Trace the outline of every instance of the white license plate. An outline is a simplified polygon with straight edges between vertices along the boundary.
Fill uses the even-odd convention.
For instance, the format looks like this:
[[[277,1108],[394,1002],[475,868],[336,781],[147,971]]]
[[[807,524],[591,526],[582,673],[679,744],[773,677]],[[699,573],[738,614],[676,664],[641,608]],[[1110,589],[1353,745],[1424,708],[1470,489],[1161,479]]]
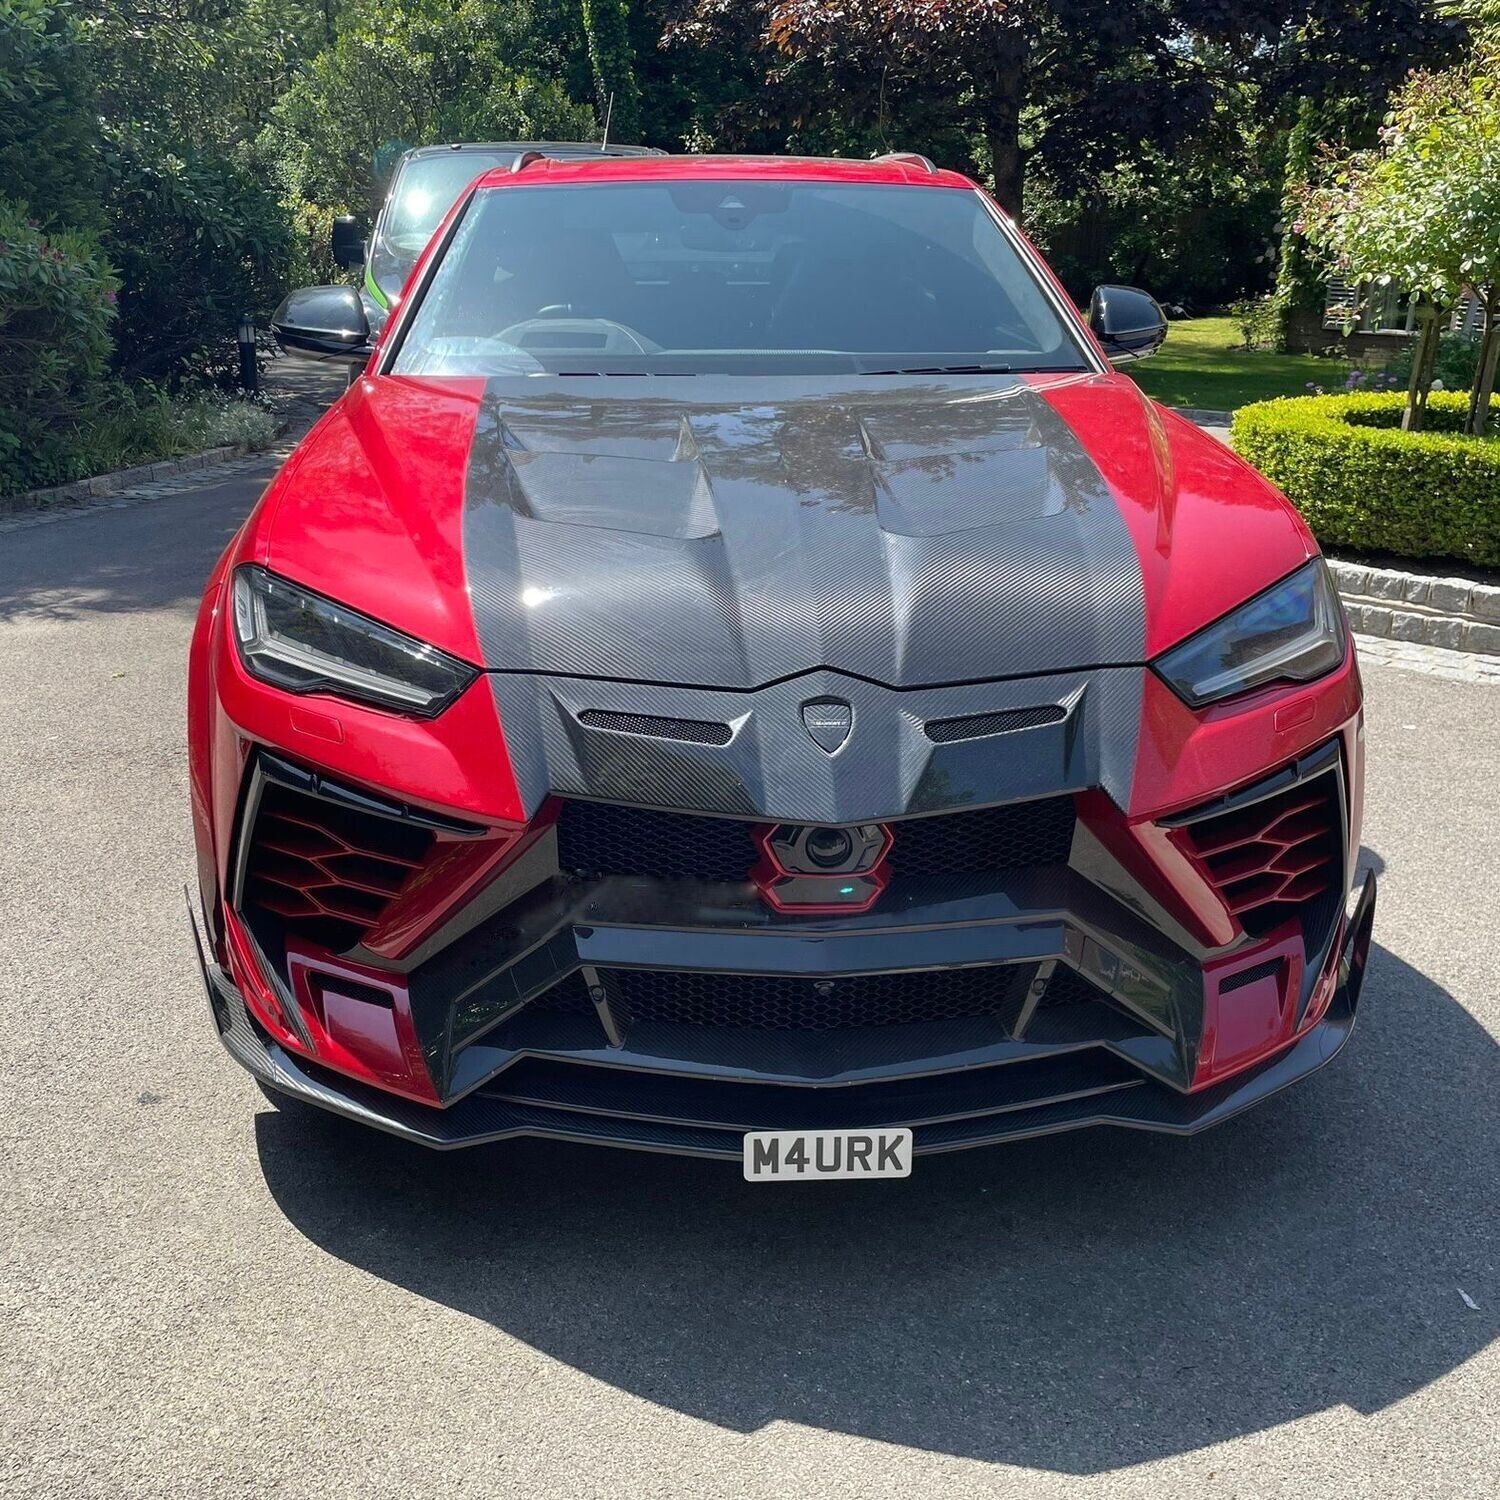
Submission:
[[[912,1172],[912,1130],[903,1129],[759,1132],[746,1134],[743,1139],[743,1174],[747,1181],[830,1180],[861,1178],[905,1178]]]

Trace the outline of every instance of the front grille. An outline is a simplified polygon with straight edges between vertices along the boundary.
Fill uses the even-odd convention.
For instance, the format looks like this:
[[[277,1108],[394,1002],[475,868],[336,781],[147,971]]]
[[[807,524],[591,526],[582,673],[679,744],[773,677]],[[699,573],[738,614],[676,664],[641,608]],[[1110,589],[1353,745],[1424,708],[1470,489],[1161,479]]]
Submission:
[[[653,811],[610,803],[563,802],[557,824],[560,868],[588,876],[627,875],[720,882],[744,882],[759,856],[754,823],[704,815]],[[894,839],[888,865],[895,876],[916,878],[988,874],[1037,865],[1067,862],[1075,823],[1072,797],[1063,796],[1006,806],[902,820],[889,825]]]
[[[1343,860],[1339,778],[1330,771],[1258,801],[1185,824],[1181,831],[1189,849],[1234,916],[1251,936],[1263,936],[1293,916],[1301,917],[1308,952],[1315,951],[1340,904]]]
[[[988,968],[889,973],[828,978],[770,975],[732,975],[696,972],[627,970],[605,971],[603,983],[617,1021],[626,1028],[654,1023],[779,1031],[819,1031],[966,1019],[1005,1011],[1034,972],[1028,964]],[[576,974],[533,1002],[529,1010],[537,1014],[582,1014],[594,1011],[581,978]]]
[[[1073,798],[1065,796],[992,808],[903,821],[890,825],[894,843],[887,861],[893,876],[981,875],[1038,865],[1066,863],[1071,849],[1075,818]]]
[[[658,812],[611,803],[563,802],[557,822],[559,866],[566,871],[589,876],[622,875],[709,881],[747,881],[760,852],[755,841],[755,825],[730,819]]]
[[[281,917],[291,932],[336,951],[358,942],[380,918],[430,852],[434,836],[428,830],[341,806],[268,781],[262,791],[250,832],[245,871],[245,902]]]

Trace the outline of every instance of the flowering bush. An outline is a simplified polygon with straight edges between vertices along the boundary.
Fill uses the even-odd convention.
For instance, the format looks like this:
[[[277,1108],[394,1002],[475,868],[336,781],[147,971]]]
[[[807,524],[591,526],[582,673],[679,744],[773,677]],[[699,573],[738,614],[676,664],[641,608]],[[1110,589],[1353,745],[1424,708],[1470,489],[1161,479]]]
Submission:
[[[1440,337],[1434,363],[1433,373],[1447,390],[1471,390],[1474,384],[1481,348],[1477,340],[1462,334],[1448,333]],[[1388,368],[1388,372],[1398,386],[1404,389],[1410,377],[1413,349],[1408,343],[1394,358]]]

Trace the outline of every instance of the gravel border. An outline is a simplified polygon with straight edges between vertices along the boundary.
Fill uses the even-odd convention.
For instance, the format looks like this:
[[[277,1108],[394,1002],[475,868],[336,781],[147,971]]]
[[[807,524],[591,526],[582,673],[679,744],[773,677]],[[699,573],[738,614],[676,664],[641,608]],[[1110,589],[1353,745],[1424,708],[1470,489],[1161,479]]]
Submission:
[[[201,469],[241,455],[250,450],[241,445],[227,445],[180,457],[132,467],[56,486],[0,497],[0,515],[50,509],[60,507],[73,508],[92,499],[113,495]]]
[[[209,485],[227,482],[245,472],[281,463],[289,456],[293,446],[285,438],[270,448],[242,452],[234,448],[208,450],[216,456],[210,461],[203,455],[192,455],[202,461],[154,479],[138,479],[120,488],[97,493],[87,493],[41,507],[8,510],[0,499],[0,536],[109,509],[121,509],[149,500],[198,491]],[[124,472],[136,474],[159,466],[155,465]]]

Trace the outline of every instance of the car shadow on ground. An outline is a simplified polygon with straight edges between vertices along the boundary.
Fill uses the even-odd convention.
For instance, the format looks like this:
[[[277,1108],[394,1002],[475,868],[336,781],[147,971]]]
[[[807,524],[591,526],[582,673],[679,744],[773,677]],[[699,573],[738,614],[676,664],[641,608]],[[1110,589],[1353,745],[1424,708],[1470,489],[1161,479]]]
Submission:
[[[290,1222],[330,1254],[423,1296],[463,1311],[612,1386],[740,1432],[780,1419],[927,1450],[1073,1473],[1095,1473],[1201,1447],[1341,1405],[1370,1413],[1414,1392],[1478,1352],[1496,1333],[1494,1174],[1500,1082],[1496,1043],[1448,993],[1386,952],[1374,952],[1355,1039],[1326,1071],[1220,1130],[1187,1140],[1104,1130],[919,1162],[908,1182],[750,1187],[732,1166],[535,1142],[440,1156],[322,1117],[264,1112],[255,1121],[264,1178]]]

